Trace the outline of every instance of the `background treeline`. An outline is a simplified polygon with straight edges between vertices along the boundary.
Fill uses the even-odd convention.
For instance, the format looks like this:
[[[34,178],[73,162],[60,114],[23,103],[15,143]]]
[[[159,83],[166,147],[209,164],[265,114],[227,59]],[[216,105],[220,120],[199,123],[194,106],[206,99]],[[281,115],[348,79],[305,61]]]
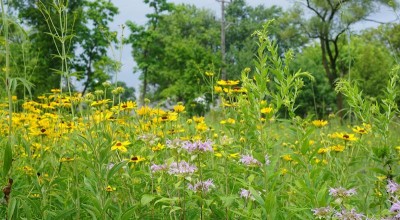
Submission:
[[[141,85],[139,101],[143,103],[144,97],[156,101],[172,98],[190,105],[197,97],[203,96],[210,101],[212,87],[204,73],[212,72],[218,77],[224,68],[228,79],[239,79],[241,71],[247,67],[253,68],[253,60],[257,45],[252,33],[261,28],[263,23],[271,19],[275,20],[270,31],[270,37],[276,41],[279,55],[290,49],[295,52],[294,62],[290,67],[294,72],[299,69],[309,72],[315,77],[315,81],[306,81],[306,85],[298,100],[300,106],[297,110],[300,115],[311,113],[321,116],[346,107],[341,96],[334,91],[335,81],[341,77],[346,77],[361,85],[364,92],[372,99],[379,99],[382,95],[378,91],[385,86],[392,66],[397,63],[400,50],[400,27],[398,18],[393,17],[393,22],[379,25],[378,27],[360,30],[358,23],[372,23],[371,15],[385,9],[392,9],[395,13],[400,2],[385,0],[302,0],[287,10],[274,6],[269,8],[262,6],[252,7],[244,0],[234,0],[226,4],[225,12],[226,50],[225,61],[221,57],[221,17],[209,10],[197,8],[191,5],[177,5],[165,0],[144,0],[152,9],[152,13],[147,15],[148,22],[142,26],[128,20],[126,24],[131,34],[125,39],[120,39],[115,32],[110,31],[109,24],[119,11],[109,0],[69,0],[67,9],[69,22],[67,28],[71,37],[68,42],[68,59],[71,65],[71,73],[82,83],[82,88],[75,88],[84,93],[95,91],[105,80],[116,81],[114,74],[120,71],[120,63],[117,58],[108,56],[107,51],[110,47],[117,51],[124,43],[132,46],[132,56],[137,65],[133,71],[140,74]],[[48,22],[44,19],[43,8],[48,12],[47,19],[58,22],[54,0],[29,1],[25,0],[9,1],[10,38],[12,53],[11,71],[14,76],[24,77],[35,85],[32,90],[34,97],[60,86],[60,76],[57,72],[62,64],[56,57],[57,48],[49,32]],[[135,99],[133,88],[127,88],[125,98]],[[17,92],[20,98],[27,93],[21,87]],[[4,57],[0,54],[0,61],[4,67]],[[117,85],[127,87],[121,82]]]

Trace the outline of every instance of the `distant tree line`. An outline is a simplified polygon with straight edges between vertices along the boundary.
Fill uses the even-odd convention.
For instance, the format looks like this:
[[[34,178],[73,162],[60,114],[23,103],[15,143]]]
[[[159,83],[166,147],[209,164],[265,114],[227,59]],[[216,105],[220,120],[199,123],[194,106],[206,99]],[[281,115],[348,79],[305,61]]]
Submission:
[[[131,34],[122,42],[131,46],[133,59],[137,65],[132,72],[140,74],[141,85],[139,98],[142,103],[145,98],[156,101],[174,97],[176,101],[182,101],[188,105],[202,95],[209,101],[213,100],[210,92],[213,88],[204,73],[213,73],[217,80],[222,68],[226,69],[228,79],[239,80],[241,71],[247,67],[252,68],[257,45],[252,33],[261,28],[264,22],[274,19],[270,32],[270,38],[275,41],[281,54],[290,49],[295,50],[295,59],[290,68],[294,71],[301,70],[310,72],[316,81],[306,81],[306,85],[298,100],[298,114],[315,114],[321,117],[328,113],[337,111],[347,107],[340,94],[334,93],[335,81],[341,77],[347,77],[362,86],[364,93],[372,99],[379,99],[383,96],[378,90],[384,88],[389,72],[395,63],[399,64],[400,40],[399,21],[380,25],[376,28],[357,30],[355,25],[361,22],[372,22],[368,17],[384,7],[398,10],[399,1],[379,0],[303,0],[285,11],[279,7],[251,6],[244,0],[234,0],[227,4],[225,9],[226,57],[224,63],[221,58],[221,23],[220,16],[209,10],[185,4],[176,5],[166,0],[143,0],[153,11],[147,15],[147,24],[140,25],[128,20],[126,24]],[[119,11],[109,0],[68,0],[68,10],[71,37],[68,54],[72,73],[82,84],[81,92],[93,91],[101,87],[102,83],[108,80],[120,69],[120,63],[107,55],[107,49],[121,42],[108,26]],[[15,0],[7,4],[12,11],[10,18],[10,40],[12,49],[12,74],[24,77],[34,84],[33,95],[39,95],[59,86],[60,76],[55,70],[59,69],[61,64],[56,58],[57,50],[48,29],[48,24],[38,6],[39,1]],[[51,8],[54,0],[40,0],[41,4]],[[50,9],[49,13],[57,23],[56,13]],[[0,62],[4,63],[4,57],[0,54]],[[23,90],[19,90],[17,95],[22,96]]]

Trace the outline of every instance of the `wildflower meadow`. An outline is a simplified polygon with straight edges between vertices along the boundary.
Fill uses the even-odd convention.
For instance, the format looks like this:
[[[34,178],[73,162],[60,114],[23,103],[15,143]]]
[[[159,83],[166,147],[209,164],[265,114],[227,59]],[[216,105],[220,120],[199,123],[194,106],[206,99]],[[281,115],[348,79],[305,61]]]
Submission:
[[[251,35],[258,46],[252,62],[242,70],[239,78],[225,80],[212,68],[201,73],[211,101],[211,108],[199,113],[193,110],[203,104],[177,102],[168,109],[146,98],[143,103],[124,99],[125,88],[106,81],[95,91],[83,94],[74,91],[70,84],[68,46],[69,35],[53,23],[49,23],[50,34],[60,52],[57,57],[62,65],[60,86],[36,97],[28,96],[33,86],[26,78],[11,78],[9,64],[10,47],[5,41],[6,62],[4,82],[5,96],[0,101],[0,172],[2,193],[0,203],[0,219],[119,219],[123,220],[136,219],[266,219],[270,220],[309,219],[355,220],[362,219],[400,219],[400,183],[399,94],[400,68],[397,64],[388,74],[389,78],[380,93],[383,98],[375,99],[364,96],[363,87],[344,77],[335,82],[335,91],[341,94],[346,104],[344,110],[320,116],[313,114],[296,114],[299,105],[296,101],[308,82],[316,80],[312,74],[302,70],[293,72],[289,67],[293,62],[295,52],[289,49],[281,56],[277,43],[270,36],[272,20]],[[63,10],[59,10],[60,22],[67,18]],[[24,89],[24,97],[14,95],[19,88]],[[9,26],[3,26],[7,39]]]
[[[103,89],[84,95],[53,89],[48,93],[31,100],[12,99],[1,104],[1,153],[3,196],[0,207],[0,215],[6,219],[400,219],[399,153],[397,93],[398,69],[393,70],[385,92],[387,98],[380,102],[371,102],[362,98],[362,91],[345,80],[338,82],[337,90],[343,93],[351,108],[351,114],[356,116],[352,121],[344,120],[332,114],[322,120],[312,116],[300,117],[295,114],[295,100],[303,85],[303,78],[314,78],[306,72],[291,73],[284,65],[291,62],[292,53],[288,51],[282,60],[276,54],[276,46],[268,37],[268,24],[255,33],[259,47],[255,60],[255,69],[244,68],[241,80],[225,80],[213,79],[216,75],[209,72],[203,76],[210,78],[210,90],[221,101],[218,110],[212,110],[205,116],[189,116],[183,103],[178,103],[169,110],[150,105],[150,100],[140,107],[133,101],[120,100],[123,89],[107,83],[103,83]],[[107,97],[107,90],[112,91],[111,96]]]

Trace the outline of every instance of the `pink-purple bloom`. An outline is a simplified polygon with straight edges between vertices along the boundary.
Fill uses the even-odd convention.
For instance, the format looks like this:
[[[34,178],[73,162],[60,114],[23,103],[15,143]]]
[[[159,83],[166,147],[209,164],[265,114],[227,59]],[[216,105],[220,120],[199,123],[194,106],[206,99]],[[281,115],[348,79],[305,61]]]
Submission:
[[[339,211],[341,212],[336,212],[334,216],[338,219],[341,220],[362,220],[364,216],[363,214],[359,213],[357,213],[355,209],[351,209],[350,211],[343,209],[345,210]]]
[[[332,212],[332,208],[328,206],[329,207],[323,207],[312,209],[313,213],[313,214],[317,219],[326,218],[329,216],[330,216],[331,212]]]
[[[254,158],[250,155],[241,155],[241,157],[239,161],[240,162],[248,166],[260,166],[261,164],[258,160]]]
[[[169,167],[165,164],[158,165],[156,164],[152,164],[150,168],[152,170],[150,171],[154,173],[157,172],[166,171],[168,168]]]
[[[392,180],[388,180],[388,183],[386,187],[388,193],[389,193],[393,194],[397,192],[400,188],[399,184],[397,183]]]
[[[212,187],[216,187],[215,186],[212,179],[208,179],[207,181],[200,181],[193,185],[192,184],[188,184],[188,189],[189,189],[195,192],[206,192],[210,191]]]
[[[179,163],[175,162],[171,163],[169,167],[168,173],[171,174],[190,174],[194,173],[197,169],[197,167],[193,165],[191,165],[185,161],[180,161]]]
[[[212,143],[210,140],[203,142],[199,140],[194,142],[188,141],[183,142],[182,147],[182,148],[187,150],[189,153],[196,152],[206,152],[208,151],[213,152]]]
[[[329,195],[333,196],[334,197],[338,197],[342,198],[349,197],[355,194],[356,194],[356,190],[354,188],[347,190],[345,188],[341,187],[337,188],[330,188],[329,191]]]
[[[251,199],[250,200],[254,201],[255,199],[253,195],[250,190],[248,190],[241,188],[239,193],[241,198],[243,198],[247,200],[247,199]],[[257,193],[261,194],[260,192]]]
[[[390,212],[392,212],[396,213],[400,211],[400,201],[395,202],[397,203],[393,203],[390,209]]]

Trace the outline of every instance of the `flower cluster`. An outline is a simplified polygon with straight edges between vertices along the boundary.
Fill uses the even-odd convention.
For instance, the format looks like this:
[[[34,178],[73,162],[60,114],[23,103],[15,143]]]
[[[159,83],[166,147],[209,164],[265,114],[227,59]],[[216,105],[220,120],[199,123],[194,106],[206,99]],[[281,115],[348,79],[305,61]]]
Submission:
[[[355,209],[348,210],[344,209],[339,212],[336,212],[333,216],[340,220],[360,220],[365,219],[365,215],[361,214],[362,213],[357,213]]]
[[[150,167],[152,173],[167,171],[169,175],[177,175],[182,174],[180,175],[186,174],[190,174],[194,173],[197,169],[197,167],[193,165],[191,165],[185,161],[181,160],[183,161],[178,162],[174,162],[168,165],[169,164],[160,164],[162,165],[152,164]]]
[[[321,207],[313,209],[312,210],[314,216],[318,219],[326,218],[331,215],[332,211],[333,211],[331,207],[327,206],[328,207]]]
[[[394,194],[399,191],[400,187],[398,183],[397,183],[392,180],[388,180],[388,183],[386,187],[388,193],[393,194]]]
[[[215,186],[212,179],[208,179],[207,181],[200,181],[195,184],[188,184],[188,189],[193,191],[196,192],[207,192],[211,190],[211,188],[215,187]]]
[[[354,188],[347,190],[345,188],[341,187],[337,188],[330,188],[329,191],[329,195],[330,195],[334,197],[340,198],[344,198],[352,196],[355,194],[356,194],[356,190]]]
[[[206,152],[208,151],[213,152],[212,143],[210,140],[203,142],[199,140],[194,142],[188,141],[186,141],[182,143],[182,148],[186,150],[190,153],[195,152]]]
[[[262,164],[258,160],[254,158],[250,155],[241,155],[241,157],[239,161],[241,163],[248,166],[261,166]]]

